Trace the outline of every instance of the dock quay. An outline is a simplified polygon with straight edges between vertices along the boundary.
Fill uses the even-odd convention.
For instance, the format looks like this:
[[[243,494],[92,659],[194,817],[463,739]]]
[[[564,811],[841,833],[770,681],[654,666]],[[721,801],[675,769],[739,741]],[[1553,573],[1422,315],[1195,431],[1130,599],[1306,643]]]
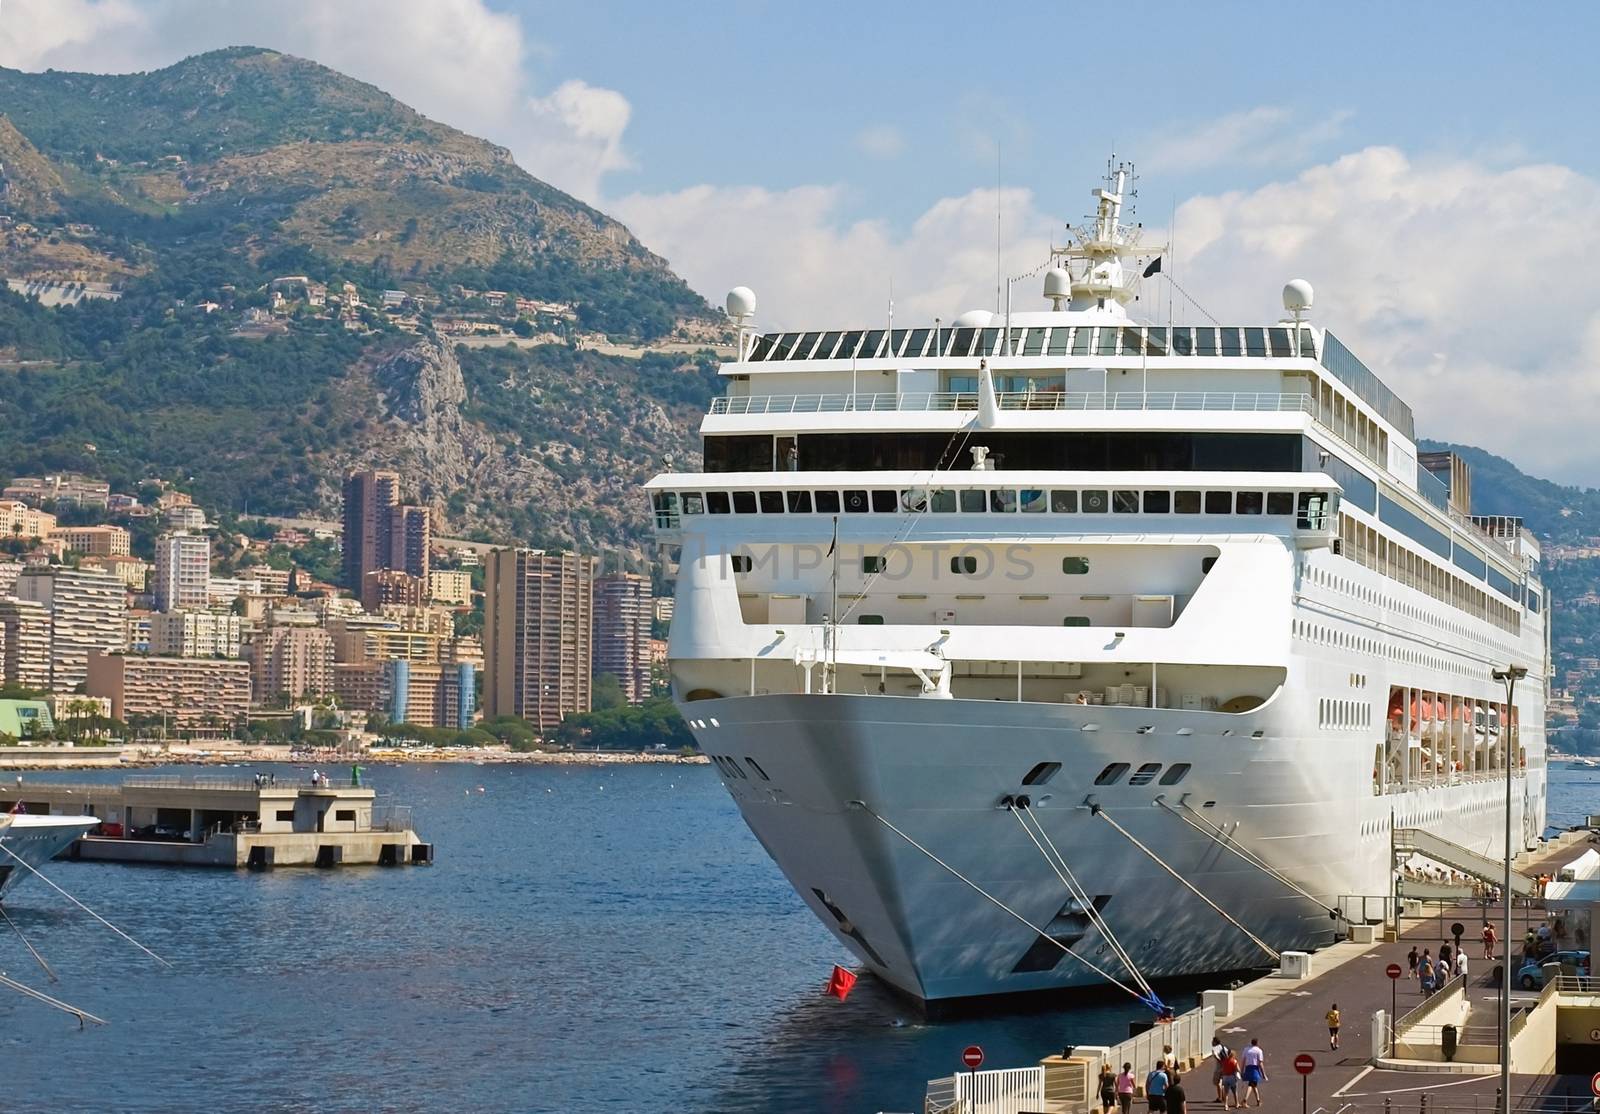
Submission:
[[[264,869],[285,866],[391,865],[431,864],[434,847],[420,840],[411,825],[410,808],[384,800],[353,777],[341,785],[328,778],[288,777],[277,774],[256,776],[196,775],[131,775],[116,783],[37,780],[20,775],[15,783],[0,784],[0,812],[20,807],[29,814],[97,816],[103,823],[73,844],[67,855],[75,859],[132,863]]]
[[[1313,953],[1285,952],[1278,968],[1246,984],[1202,992],[1196,1008],[1114,1044],[1075,1046],[1026,1066],[954,1074],[927,1082],[923,1114],[1085,1114],[1098,1108],[1097,1079],[1101,1064],[1132,1064],[1141,1109],[1144,1079],[1170,1046],[1192,1107],[1216,1107],[1209,1047],[1214,1035],[1238,1053],[1257,1038],[1266,1054],[1263,1105],[1279,1109],[1303,1101],[1296,1059],[1308,1055],[1314,1064],[1303,1085],[1306,1114],[1494,1114],[1499,1108],[1499,972],[1509,955],[1511,974],[1511,1110],[1516,1114],[1571,1114],[1600,1108],[1589,1084],[1600,1069],[1600,979],[1548,959],[1539,970],[1540,987],[1525,987],[1521,933],[1564,916],[1580,929],[1586,921],[1531,892],[1513,905],[1514,939],[1497,942],[1495,959],[1485,960],[1481,932],[1486,921],[1499,933],[1505,906],[1478,902],[1404,900],[1396,922],[1348,925],[1345,939]],[[1518,858],[1515,870],[1528,879],[1596,870],[1593,831],[1569,832]],[[1469,955],[1469,971],[1428,996],[1409,973],[1408,952],[1457,945],[1453,930],[1461,926],[1460,947]],[[1336,1002],[1341,1016],[1340,1049],[1331,1052],[1325,1014]],[[1587,930],[1574,945],[1587,951]],[[1403,973],[1397,981],[1388,976],[1393,964]]]

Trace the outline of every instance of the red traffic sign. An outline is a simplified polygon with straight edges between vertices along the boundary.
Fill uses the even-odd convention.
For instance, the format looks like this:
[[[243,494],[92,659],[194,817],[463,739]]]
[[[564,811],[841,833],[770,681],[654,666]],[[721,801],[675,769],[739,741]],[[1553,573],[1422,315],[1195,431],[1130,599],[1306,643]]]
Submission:
[[[962,1061],[965,1067],[971,1070],[977,1070],[984,1061],[984,1053],[980,1046],[973,1045],[965,1048],[962,1053]]]
[[[1600,1073],[1596,1073],[1591,1079],[1591,1092],[1596,1096],[1600,1096]]]
[[[1390,979],[1397,980],[1402,977],[1403,971],[1399,964],[1395,963],[1391,963],[1387,967],[1385,972]]]
[[[1305,1053],[1301,1053],[1294,1058],[1293,1065],[1296,1071],[1303,1075],[1309,1075],[1314,1071],[1316,1064],[1315,1059],[1310,1055]]]

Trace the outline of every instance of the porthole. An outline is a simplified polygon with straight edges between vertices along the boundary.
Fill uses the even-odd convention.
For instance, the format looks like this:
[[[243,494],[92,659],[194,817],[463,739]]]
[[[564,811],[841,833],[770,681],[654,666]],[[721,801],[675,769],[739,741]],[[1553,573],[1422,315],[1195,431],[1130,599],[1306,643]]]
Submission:
[[[1036,764],[1023,779],[1022,784],[1028,786],[1045,784],[1060,771],[1062,763],[1046,761]]]
[[[1095,779],[1094,784],[1103,786],[1117,783],[1130,769],[1129,763],[1123,762],[1115,762],[1106,766]]]
[[[958,555],[950,558],[950,568],[952,573],[964,575],[974,575],[977,571],[977,557],[972,555]]]
[[[1150,783],[1161,769],[1161,763],[1145,763],[1140,766],[1129,779],[1130,786],[1143,785]]]
[[[1176,785],[1184,779],[1191,768],[1191,763],[1176,763],[1167,769],[1160,779],[1159,784],[1163,786]]]
[[[1062,561],[1062,573],[1069,575],[1083,575],[1089,572],[1089,559],[1085,557],[1065,557]]]
[[[753,771],[757,773],[762,780],[767,781],[771,780],[757,761],[752,758],[747,756],[745,761]]]
[[[746,573],[750,571],[753,566],[753,560],[751,556],[739,554],[730,555],[730,562],[733,573]]]

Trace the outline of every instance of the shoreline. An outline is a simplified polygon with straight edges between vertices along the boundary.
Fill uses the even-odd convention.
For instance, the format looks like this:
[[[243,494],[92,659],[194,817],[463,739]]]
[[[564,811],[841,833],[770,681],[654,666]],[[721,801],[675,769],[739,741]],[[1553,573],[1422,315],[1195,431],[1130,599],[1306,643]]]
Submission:
[[[0,747],[0,770],[28,770],[136,769],[167,766],[228,766],[263,763],[327,765],[334,768],[346,764],[513,764],[589,766],[626,765],[693,765],[710,763],[706,755],[674,752],[596,751],[515,752],[505,748],[476,748],[378,749],[351,755],[334,750],[292,751],[285,747],[181,744],[165,748],[141,746],[121,748],[24,748],[25,754],[9,755]]]

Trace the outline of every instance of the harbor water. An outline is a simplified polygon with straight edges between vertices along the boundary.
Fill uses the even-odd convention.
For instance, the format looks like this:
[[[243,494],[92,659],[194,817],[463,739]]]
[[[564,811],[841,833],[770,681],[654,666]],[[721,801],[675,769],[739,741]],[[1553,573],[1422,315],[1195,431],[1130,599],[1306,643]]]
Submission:
[[[964,1045],[983,1045],[991,1067],[1021,1066],[1064,1044],[1113,1040],[1142,1009],[1112,1000],[930,1023],[866,978],[842,1005],[821,994],[832,964],[853,962],[804,907],[741,821],[710,766],[559,767],[442,765],[372,766],[366,780],[414,809],[419,834],[438,848],[437,866],[411,869],[280,870],[269,874],[92,863],[54,863],[52,878],[174,963],[165,971],[33,879],[12,892],[6,909],[61,976],[49,991],[112,1022],[79,1032],[71,1019],[7,993],[0,997],[0,1035],[7,1102],[19,1108],[580,1111],[906,1111],[919,1107],[923,1080],[953,1071]],[[1550,822],[1576,824],[1596,808],[1600,769],[1551,767]],[[0,925],[0,969],[37,987],[47,985],[18,939]]]

